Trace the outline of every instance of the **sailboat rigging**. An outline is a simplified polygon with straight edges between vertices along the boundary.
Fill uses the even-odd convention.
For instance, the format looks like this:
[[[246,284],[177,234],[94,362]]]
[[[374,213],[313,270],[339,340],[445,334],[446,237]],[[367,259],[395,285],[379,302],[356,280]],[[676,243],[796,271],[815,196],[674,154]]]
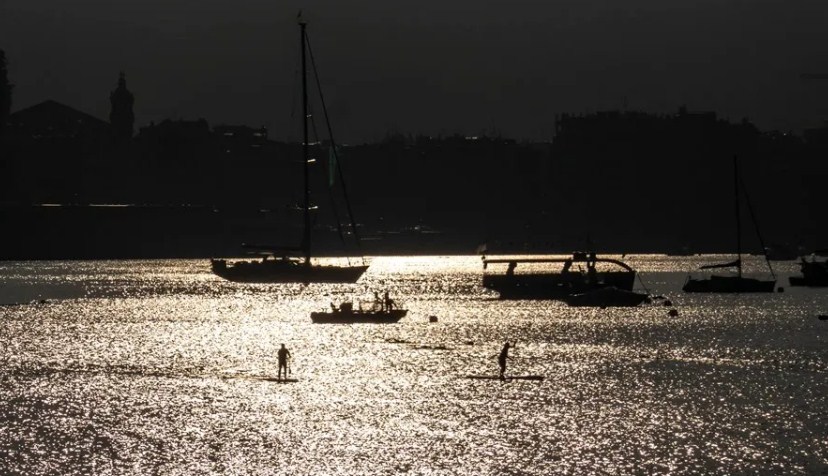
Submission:
[[[311,203],[309,166],[311,162],[308,122],[309,114],[307,63],[308,52],[310,57],[329,136],[334,163],[340,180],[353,234],[358,244],[359,236],[348,197],[344,179],[334,140],[325,102],[306,30],[307,23],[299,17],[300,34],[302,99],[302,118],[303,139],[302,143],[303,195],[302,205],[303,227],[301,247],[280,247],[264,245],[249,245],[245,248],[253,249],[264,255],[260,261],[242,261],[230,263],[222,259],[211,259],[211,266],[214,273],[221,277],[232,281],[251,282],[304,282],[352,283],[357,281],[368,268],[363,259],[363,264],[342,266],[313,264],[312,259],[312,230],[311,210],[317,207]],[[342,238],[343,234],[337,215],[337,227]],[[301,252],[301,259],[290,255],[290,253]]]
[[[689,278],[682,289],[686,292],[742,293],[747,292],[773,292],[776,281],[776,277],[767,256],[766,251],[750,201],[740,177],[738,163],[738,158],[734,155],[734,194],[736,229],[736,247],[737,259],[726,263],[706,265],[699,268],[704,269],[736,268],[737,276],[720,276],[712,275],[708,278],[698,279]],[[757,235],[763,250],[764,255],[773,280],[762,280],[743,277],[741,212],[740,197],[740,191],[745,194],[746,203]]]

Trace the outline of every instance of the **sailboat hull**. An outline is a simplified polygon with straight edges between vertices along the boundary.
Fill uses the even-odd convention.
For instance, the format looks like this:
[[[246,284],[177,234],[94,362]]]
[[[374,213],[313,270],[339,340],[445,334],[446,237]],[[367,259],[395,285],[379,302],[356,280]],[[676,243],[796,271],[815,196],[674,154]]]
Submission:
[[[741,293],[764,292],[774,292],[775,280],[760,280],[735,276],[730,277],[724,276],[712,276],[707,279],[689,279],[682,289],[686,292],[693,293]]]
[[[314,265],[308,266],[296,261],[288,260],[242,261],[229,264],[224,260],[212,260],[211,264],[213,273],[229,281],[253,283],[356,283],[369,266],[326,266]]]

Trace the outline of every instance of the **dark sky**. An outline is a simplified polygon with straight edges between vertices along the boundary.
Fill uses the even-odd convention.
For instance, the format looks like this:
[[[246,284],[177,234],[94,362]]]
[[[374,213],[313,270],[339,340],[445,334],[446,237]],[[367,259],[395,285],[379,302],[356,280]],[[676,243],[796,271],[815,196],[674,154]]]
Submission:
[[[155,0],[0,0],[0,48],[6,49],[15,110],[51,98],[103,118],[108,118],[108,95],[122,69],[136,98],[136,127],[169,117],[189,119],[203,117],[212,123],[266,125],[274,138],[297,137],[297,128],[290,112],[298,107],[298,36],[295,14],[303,8],[337,136],[344,142],[380,139],[389,131],[434,134],[497,132],[521,139],[551,139],[555,114],[624,108],[666,113],[685,103],[690,110],[713,110],[734,121],[748,117],[763,129],[798,129],[815,126],[828,117],[828,80],[801,80],[800,73],[828,73],[828,0],[547,0],[541,1],[397,0],[393,1]]]

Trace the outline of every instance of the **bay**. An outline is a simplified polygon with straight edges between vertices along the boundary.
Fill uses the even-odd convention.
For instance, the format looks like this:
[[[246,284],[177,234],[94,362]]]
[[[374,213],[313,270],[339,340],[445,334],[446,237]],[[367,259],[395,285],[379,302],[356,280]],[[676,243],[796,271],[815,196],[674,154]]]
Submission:
[[[781,293],[746,295],[686,294],[679,291],[689,271],[726,257],[637,255],[623,258],[641,273],[640,288],[669,298],[680,315],[671,318],[663,305],[612,309],[572,308],[555,301],[503,301],[480,285],[483,271],[479,256],[374,257],[361,282],[351,285],[269,285],[229,283],[211,274],[206,260],[0,262],[0,474],[819,474],[828,471],[828,382],[828,323],[815,317],[828,311],[828,290],[787,287],[787,276],[797,273],[796,262],[777,263]],[[308,314],[345,300],[367,300],[387,290],[409,313],[398,325],[312,325]],[[465,375],[497,374],[496,356],[505,340],[515,344],[508,373],[545,376],[542,382],[468,380]],[[292,352],[291,376],[299,381],[286,385],[265,380],[276,374],[276,351],[283,342]],[[748,274],[762,275],[762,262],[756,258],[747,263]]]

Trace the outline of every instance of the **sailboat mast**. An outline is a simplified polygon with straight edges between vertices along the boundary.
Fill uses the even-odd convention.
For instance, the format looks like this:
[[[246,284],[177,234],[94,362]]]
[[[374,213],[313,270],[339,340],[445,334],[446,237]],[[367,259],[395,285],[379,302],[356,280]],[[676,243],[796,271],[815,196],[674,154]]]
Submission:
[[[299,19],[300,31],[301,57],[302,81],[303,128],[302,160],[303,166],[304,202],[303,211],[304,227],[302,244],[305,257],[305,266],[311,266],[311,233],[310,210],[309,168],[308,109],[307,78],[306,55],[306,22]]]
[[[739,179],[738,158],[734,155],[733,159],[734,167],[734,184],[735,204],[737,248],[737,269],[739,278],[742,278],[741,246],[741,230],[740,211],[739,188]]]

